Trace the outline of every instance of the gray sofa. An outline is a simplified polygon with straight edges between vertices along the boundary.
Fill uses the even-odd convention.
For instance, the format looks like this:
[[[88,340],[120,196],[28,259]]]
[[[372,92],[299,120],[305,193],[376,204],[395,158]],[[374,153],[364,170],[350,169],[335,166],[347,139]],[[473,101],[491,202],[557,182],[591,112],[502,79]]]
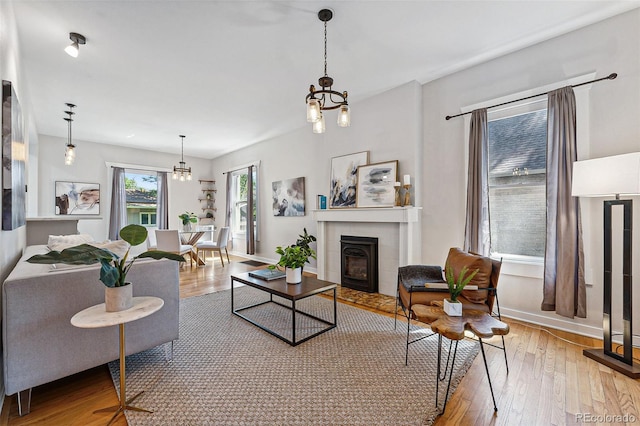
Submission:
[[[99,265],[77,266],[61,265],[54,269],[51,265],[32,264],[25,261],[33,255],[48,252],[47,245],[28,246],[23,256],[2,285],[2,329],[4,385],[6,395],[18,394],[20,415],[29,413],[31,388],[119,359],[118,327],[83,329],[72,326],[70,320],[73,315],[86,308],[104,302],[104,285],[99,279]],[[145,318],[126,324],[126,354],[132,354],[178,339],[179,309],[179,287],[178,262],[167,260],[138,260],[132,267],[127,278],[133,282],[133,296],[156,296],[164,299],[164,306],[157,312]]]

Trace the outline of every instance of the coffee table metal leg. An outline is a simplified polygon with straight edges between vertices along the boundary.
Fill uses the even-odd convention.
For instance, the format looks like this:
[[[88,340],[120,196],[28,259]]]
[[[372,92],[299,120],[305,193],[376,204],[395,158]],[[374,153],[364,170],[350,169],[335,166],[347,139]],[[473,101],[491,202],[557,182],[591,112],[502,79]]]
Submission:
[[[492,398],[494,406],[494,411],[496,412],[498,411],[497,406],[495,399],[491,381],[488,367],[486,359],[484,350],[484,346],[481,338],[479,338],[480,347],[482,354],[485,368],[488,380]]]
[[[294,346],[296,343],[296,304],[295,300],[296,299],[292,300],[292,340]]]

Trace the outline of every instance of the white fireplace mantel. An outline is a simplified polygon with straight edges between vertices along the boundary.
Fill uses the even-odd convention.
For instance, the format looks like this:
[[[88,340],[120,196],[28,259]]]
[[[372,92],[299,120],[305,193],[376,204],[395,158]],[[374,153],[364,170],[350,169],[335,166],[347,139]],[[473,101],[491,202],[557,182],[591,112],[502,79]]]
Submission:
[[[380,274],[379,293],[395,296],[396,285],[397,267],[420,262],[421,254],[421,207],[395,207],[393,208],[358,208],[317,210],[313,210],[314,218],[317,222],[317,277],[321,279],[335,282],[339,282],[339,277],[335,272],[339,267],[340,258],[336,255],[336,251],[339,246],[339,238],[333,233],[332,228],[344,230],[357,229],[359,234],[369,234],[364,236],[380,235],[386,241],[381,241],[381,249],[379,253]]]

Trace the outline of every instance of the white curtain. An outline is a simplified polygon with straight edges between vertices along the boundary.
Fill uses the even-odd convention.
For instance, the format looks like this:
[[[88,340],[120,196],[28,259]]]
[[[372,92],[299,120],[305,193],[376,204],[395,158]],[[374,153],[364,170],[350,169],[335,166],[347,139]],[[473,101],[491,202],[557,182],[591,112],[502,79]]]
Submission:
[[[464,249],[485,256],[489,256],[491,243],[490,234],[489,199],[488,168],[488,127],[487,110],[485,108],[472,111],[469,136],[469,156],[468,171],[466,217]]]
[[[113,171],[112,184],[112,191],[109,228],[109,240],[119,240],[119,230],[127,224],[126,208],[125,174],[125,169],[120,167],[112,167]]]
[[[579,203],[578,197],[571,197],[571,184],[573,164],[577,160],[576,147],[576,104],[573,89],[569,86],[548,93],[547,126],[547,167],[546,202],[547,206],[546,239],[544,266],[544,277],[542,311],[554,311],[560,315],[571,318],[575,316],[586,318],[586,289],[584,277],[584,260]]]

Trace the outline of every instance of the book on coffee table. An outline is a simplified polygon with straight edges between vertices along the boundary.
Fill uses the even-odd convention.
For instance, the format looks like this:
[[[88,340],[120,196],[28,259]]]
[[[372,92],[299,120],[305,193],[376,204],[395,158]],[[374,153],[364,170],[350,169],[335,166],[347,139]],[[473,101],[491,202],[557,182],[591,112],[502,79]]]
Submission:
[[[249,276],[269,281],[285,277],[285,272],[275,269],[271,269],[265,268],[267,269],[262,269],[249,272]]]

